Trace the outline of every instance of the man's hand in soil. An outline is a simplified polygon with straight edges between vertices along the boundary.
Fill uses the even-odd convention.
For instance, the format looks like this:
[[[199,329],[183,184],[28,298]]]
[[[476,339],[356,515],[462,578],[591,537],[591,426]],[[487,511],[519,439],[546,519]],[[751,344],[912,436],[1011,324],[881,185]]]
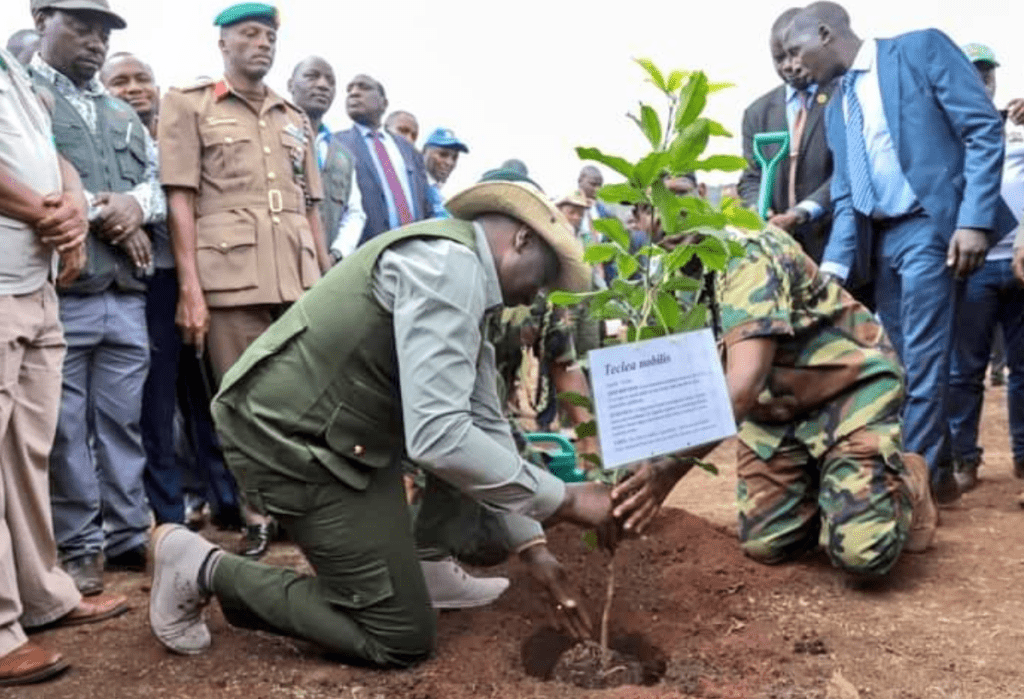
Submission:
[[[94,200],[94,205],[100,208],[97,221],[101,237],[113,244],[120,244],[137,229],[140,229],[143,223],[143,211],[134,197],[123,193],[99,193]]]
[[[566,625],[570,634],[578,640],[593,639],[593,627],[589,617],[580,605],[576,595],[569,593],[570,586],[567,574],[561,564],[548,549],[545,544],[537,544],[526,549],[520,553],[520,559],[527,567],[532,576],[543,586],[555,611],[557,623]]]
[[[647,528],[658,512],[664,500],[675,485],[694,465],[690,460],[683,461],[670,456],[652,461],[646,461],[624,481],[615,487],[612,493],[614,508],[613,514],[626,534],[642,534]]]
[[[33,227],[41,243],[62,254],[73,251],[84,243],[88,230],[88,223],[82,201],[66,192],[50,194],[43,198],[45,216],[34,223]]]

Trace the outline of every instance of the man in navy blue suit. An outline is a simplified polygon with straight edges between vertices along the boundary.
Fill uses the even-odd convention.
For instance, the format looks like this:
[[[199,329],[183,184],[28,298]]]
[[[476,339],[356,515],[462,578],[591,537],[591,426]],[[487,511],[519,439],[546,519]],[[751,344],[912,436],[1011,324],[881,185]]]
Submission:
[[[904,407],[905,444],[909,450],[922,454],[928,462],[936,498],[946,504],[960,496],[953,472],[946,399],[956,304],[964,279],[983,263],[988,246],[1016,225],[1000,195],[1000,176],[1004,153],[1001,121],[972,65],[949,37],[934,29],[912,32],[895,38],[863,41],[852,32],[846,11],[836,3],[817,1],[798,13],[785,33],[783,47],[793,71],[805,71],[811,80],[822,86],[842,76],[826,115],[828,143],[833,153],[834,172],[831,186],[834,220],[821,268],[851,286],[871,279],[876,283],[876,309],[907,370],[907,398]]]
[[[422,156],[404,138],[396,138],[381,126],[388,104],[383,86],[371,76],[357,74],[346,87],[346,111],[355,124],[351,129],[335,134],[355,157],[357,182],[362,193],[366,222],[359,240],[343,240],[341,235],[332,245],[332,254],[336,259],[348,255],[359,245],[386,231],[431,217],[432,207],[429,199],[426,172]]]

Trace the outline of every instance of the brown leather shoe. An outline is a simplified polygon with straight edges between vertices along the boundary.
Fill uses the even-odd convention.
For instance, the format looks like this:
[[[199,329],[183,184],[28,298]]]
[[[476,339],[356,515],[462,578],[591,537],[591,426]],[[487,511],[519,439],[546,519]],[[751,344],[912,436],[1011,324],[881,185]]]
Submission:
[[[68,666],[68,662],[57,652],[49,650],[29,641],[0,658],[0,686],[27,684],[42,681],[52,677],[65,670]]]
[[[54,622],[53,627],[71,626],[94,623],[118,616],[128,611],[129,607],[125,596],[117,594],[106,593],[83,599],[75,609]]]

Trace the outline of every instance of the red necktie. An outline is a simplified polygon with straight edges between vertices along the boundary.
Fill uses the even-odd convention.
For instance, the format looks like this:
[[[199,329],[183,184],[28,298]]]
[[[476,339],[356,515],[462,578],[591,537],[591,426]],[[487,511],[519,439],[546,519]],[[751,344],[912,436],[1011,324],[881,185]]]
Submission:
[[[807,106],[806,95],[803,91],[797,91],[800,106],[793,123],[790,151],[790,163],[788,187],[789,203],[790,208],[797,205],[796,189],[797,162],[799,157],[801,142],[805,129],[808,110]]]
[[[384,173],[402,226],[412,223],[414,219],[403,189],[388,153],[382,142],[382,135],[378,132],[372,132],[371,136],[377,158]]]

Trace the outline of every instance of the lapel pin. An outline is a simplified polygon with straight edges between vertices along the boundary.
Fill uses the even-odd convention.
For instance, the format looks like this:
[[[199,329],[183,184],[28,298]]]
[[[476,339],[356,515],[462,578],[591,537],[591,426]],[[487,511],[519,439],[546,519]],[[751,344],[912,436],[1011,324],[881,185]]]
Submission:
[[[828,100],[828,96],[823,93],[819,93],[817,96],[817,102],[820,104],[825,104]]]

